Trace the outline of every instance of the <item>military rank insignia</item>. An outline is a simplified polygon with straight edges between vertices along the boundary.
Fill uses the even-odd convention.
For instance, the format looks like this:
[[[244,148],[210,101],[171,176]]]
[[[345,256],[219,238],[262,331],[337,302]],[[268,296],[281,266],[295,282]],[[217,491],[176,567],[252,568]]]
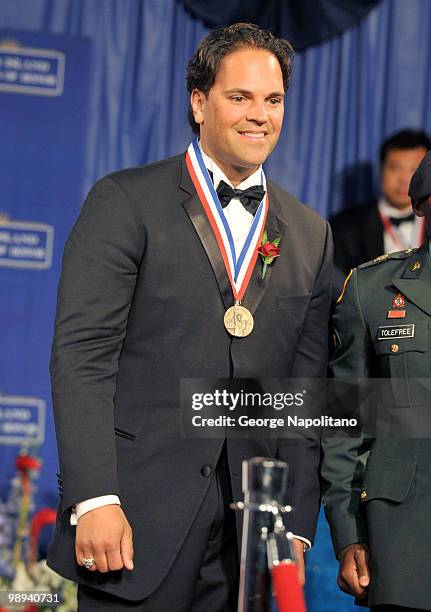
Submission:
[[[405,318],[406,314],[405,307],[405,298],[401,293],[397,293],[394,297],[392,301],[392,308],[388,311],[387,316],[388,319],[392,319]]]

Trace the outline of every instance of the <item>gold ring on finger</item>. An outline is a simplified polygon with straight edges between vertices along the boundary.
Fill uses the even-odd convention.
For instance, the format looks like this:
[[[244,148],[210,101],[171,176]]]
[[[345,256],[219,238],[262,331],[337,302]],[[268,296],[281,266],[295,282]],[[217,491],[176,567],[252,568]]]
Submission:
[[[87,569],[91,569],[96,563],[95,564],[95,559],[91,557],[87,558],[82,558],[82,562],[83,566]]]

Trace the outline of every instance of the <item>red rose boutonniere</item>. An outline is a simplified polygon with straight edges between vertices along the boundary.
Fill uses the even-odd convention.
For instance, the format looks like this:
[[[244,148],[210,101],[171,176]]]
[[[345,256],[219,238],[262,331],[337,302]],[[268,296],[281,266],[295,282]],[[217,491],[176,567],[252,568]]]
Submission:
[[[263,264],[261,277],[263,280],[268,266],[272,263],[274,259],[280,255],[280,250],[279,246],[281,238],[280,236],[269,242],[268,235],[265,229],[262,238],[262,242],[260,247],[258,247],[258,253],[261,255]]]

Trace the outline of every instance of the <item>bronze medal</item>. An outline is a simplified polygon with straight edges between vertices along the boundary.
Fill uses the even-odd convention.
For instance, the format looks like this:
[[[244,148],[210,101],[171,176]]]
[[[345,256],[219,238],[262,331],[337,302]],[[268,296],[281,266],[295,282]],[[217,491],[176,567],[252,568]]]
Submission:
[[[235,304],[226,311],[224,317],[224,324],[226,329],[232,336],[239,337],[245,337],[249,335],[253,329],[254,323],[253,317],[250,311],[246,308],[238,304]]]
[[[248,336],[252,332],[254,325],[253,317],[250,311],[241,304],[241,300],[245,294],[251,278],[259,253],[259,244],[268,244],[268,238],[264,230],[269,206],[268,195],[266,191],[266,181],[262,170],[261,175],[261,181],[264,195],[255,213],[253,222],[249,230],[240,253],[236,254],[233,244],[232,233],[215,190],[208,188],[211,184],[211,178],[205,166],[197,138],[189,145],[186,155],[186,165],[200,201],[211,226],[228,275],[232,290],[234,305],[227,310],[224,315],[224,327],[230,335],[240,338]],[[277,238],[278,242],[273,241],[272,246],[277,247],[277,252],[271,257],[265,257],[264,261],[278,256],[279,252],[278,244],[281,238]]]

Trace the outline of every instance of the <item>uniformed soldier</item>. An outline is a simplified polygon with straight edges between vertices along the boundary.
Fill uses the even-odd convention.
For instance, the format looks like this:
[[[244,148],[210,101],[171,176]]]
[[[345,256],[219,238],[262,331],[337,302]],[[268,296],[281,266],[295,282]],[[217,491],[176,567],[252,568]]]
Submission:
[[[419,424],[414,417],[420,409],[431,409],[410,379],[431,379],[431,269],[430,244],[428,238],[420,248],[382,256],[353,270],[337,307],[334,318],[335,349],[331,363],[332,374],[335,378],[349,380],[360,378],[389,378],[394,414],[407,416],[405,427],[415,433],[345,439],[328,438],[323,441],[324,458],[322,466],[325,510],[330,526],[335,552],[340,561],[338,580],[339,587],[376,611],[415,610],[431,610],[431,439],[418,434]],[[415,214],[425,216],[428,234],[431,230],[431,151],[422,161],[412,179],[409,191]]]

